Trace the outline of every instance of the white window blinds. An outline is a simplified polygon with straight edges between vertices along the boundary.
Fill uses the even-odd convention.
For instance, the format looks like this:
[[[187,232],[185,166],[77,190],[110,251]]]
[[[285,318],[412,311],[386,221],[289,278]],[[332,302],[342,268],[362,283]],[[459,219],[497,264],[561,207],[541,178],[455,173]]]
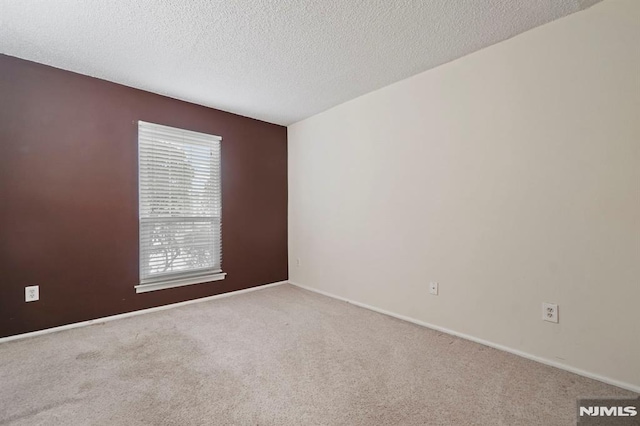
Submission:
[[[138,128],[139,172],[140,286],[136,287],[139,292],[216,280],[225,277],[221,272],[221,224],[220,137],[139,121]]]

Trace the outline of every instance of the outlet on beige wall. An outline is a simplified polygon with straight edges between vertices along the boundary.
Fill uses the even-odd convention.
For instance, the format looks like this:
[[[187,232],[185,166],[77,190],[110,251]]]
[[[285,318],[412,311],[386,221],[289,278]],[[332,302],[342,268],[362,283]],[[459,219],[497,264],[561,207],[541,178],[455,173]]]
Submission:
[[[635,389],[640,389],[640,282],[640,48],[640,1],[607,0],[588,9],[336,107],[289,127],[289,250],[290,278],[293,282],[503,346]],[[541,320],[540,307],[547,300],[562,306],[562,320],[557,325]],[[428,284],[436,277],[447,288],[437,297],[429,297]]]

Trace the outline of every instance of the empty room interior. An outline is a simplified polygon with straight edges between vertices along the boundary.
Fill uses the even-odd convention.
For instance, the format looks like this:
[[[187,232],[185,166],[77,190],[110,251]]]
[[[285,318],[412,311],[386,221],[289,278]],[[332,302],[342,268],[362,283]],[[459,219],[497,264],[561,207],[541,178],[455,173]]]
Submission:
[[[0,0],[0,425],[638,425],[640,421],[640,0],[231,0],[163,1]]]

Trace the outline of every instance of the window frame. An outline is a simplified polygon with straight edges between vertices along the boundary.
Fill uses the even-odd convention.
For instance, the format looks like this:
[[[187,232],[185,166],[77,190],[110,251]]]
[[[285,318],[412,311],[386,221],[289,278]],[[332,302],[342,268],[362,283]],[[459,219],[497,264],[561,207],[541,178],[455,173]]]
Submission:
[[[222,137],[154,123],[147,122],[139,120],[137,124],[137,145],[138,152],[137,165],[138,187],[138,250],[139,272],[138,283],[135,287],[136,293],[141,293],[170,288],[217,281],[225,279],[226,273],[222,272],[222,238],[221,231],[222,225],[221,162],[221,147]],[[220,214],[212,216],[196,216],[190,217],[186,216],[164,217],[142,217],[141,154],[141,136],[143,127],[148,131],[157,129],[161,131],[174,132],[200,139],[208,139],[213,143],[217,143],[218,155],[218,162],[212,170],[218,173]],[[217,268],[200,268],[177,272],[173,271],[148,277],[143,279],[142,255],[143,227],[143,222],[179,222],[191,218],[194,222],[201,221],[205,222],[213,220],[213,227],[218,230],[218,239],[214,239],[212,248],[213,258],[217,263]]]

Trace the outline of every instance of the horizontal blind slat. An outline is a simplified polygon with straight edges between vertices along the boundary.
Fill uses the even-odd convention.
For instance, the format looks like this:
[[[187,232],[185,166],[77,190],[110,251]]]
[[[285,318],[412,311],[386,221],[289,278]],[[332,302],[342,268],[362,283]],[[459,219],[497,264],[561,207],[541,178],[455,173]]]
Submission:
[[[146,161],[150,163],[164,161],[174,162],[178,165],[182,165],[189,168],[189,164],[182,163],[187,156],[191,164],[195,163],[198,164],[209,164],[210,160],[215,160],[219,159],[219,156],[213,154],[205,155],[183,151],[166,149],[151,149],[142,146],[139,151],[147,156]]]

